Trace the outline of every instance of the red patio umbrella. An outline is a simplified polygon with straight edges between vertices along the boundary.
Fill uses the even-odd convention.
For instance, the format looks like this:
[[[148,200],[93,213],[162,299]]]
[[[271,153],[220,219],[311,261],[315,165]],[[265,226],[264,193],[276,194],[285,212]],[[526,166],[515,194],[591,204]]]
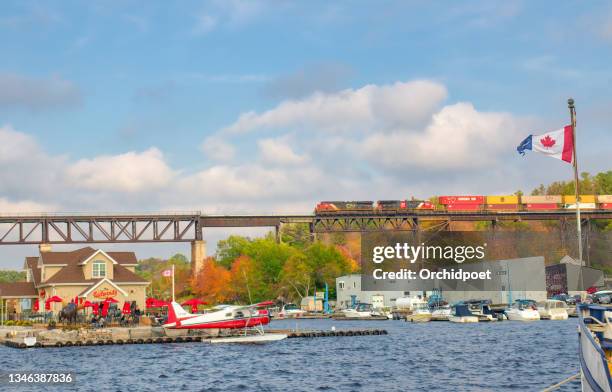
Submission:
[[[146,306],[147,308],[151,308],[167,306],[167,303],[161,300],[160,300],[153,298],[147,298],[146,302]]]
[[[129,302],[125,302],[123,306],[122,313],[125,314],[130,314],[131,312],[131,304]]]
[[[102,317],[106,317],[108,315],[108,311],[110,306],[110,302],[104,301],[103,304],[101,314]]]
[[[50,309],[51,311],[51,303],[56,302],[62,302],[62,299],[58,296],[52,296],[45,301],[45,310],[49,311]]]
[[[198,309],[198,305],[201,305],[206,304],[208,303],[200,299],[194,298],[191,299],[186,301],[181,304],[183,306],[191,306],[191,311],[192,313],[196,313]]]
[[[105,303],[118,303],[119,301],[111,297],[109,297],[104,300]]]
[[[99,313],[99,304],[97,303],[93,303],[92,306],[92,312],[94,315],[98,315]]]
[[[34,312],[38,312],[40,307],[39,300],[37,297],[34,301],[33,308]]]
[[[83,306],[84,308],[91,307],[93,308],[93,303],[89,302],[91,301],[86,300],[83,304]]]

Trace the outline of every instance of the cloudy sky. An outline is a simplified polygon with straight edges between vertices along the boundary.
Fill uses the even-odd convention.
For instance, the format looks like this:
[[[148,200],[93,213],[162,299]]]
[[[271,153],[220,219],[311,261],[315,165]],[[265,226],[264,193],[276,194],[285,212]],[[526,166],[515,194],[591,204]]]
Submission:
[[[559,161],[537,156],[519,157],[514,148],[526,135],[559,128],[568,122],[567,97],[576,98],[580,169],[591,172],[612,169],[611,117],[612,7],[608,2],[448,1],[327,2],[214,0],[181,2],[168,9],[167,2],[112,1],[3,1],[0,7],[0,209],[3,213],[37,211],[202,211],[206,213],[307,213],[321,199],[395,199],[446,194],[504,194],[571,177],[571,168]],[[20,264],[22,255],[36,251],[32,247],[0,247],[0,259],[8,266]],[[189,249],[185,246],[156,245],[136,248],[140,256],[162,255]],[[228,232],[204,233],[212,244]]]

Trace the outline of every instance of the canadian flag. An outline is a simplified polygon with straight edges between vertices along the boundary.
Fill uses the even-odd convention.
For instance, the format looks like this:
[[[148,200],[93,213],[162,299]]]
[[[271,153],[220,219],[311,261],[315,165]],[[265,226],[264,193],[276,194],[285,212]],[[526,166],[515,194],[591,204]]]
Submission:
[[[521,142],[517,149],[520,154],[525,155],[525,150],[533,150],[551,157],[562,160],[569,163],[573,163],[574,156],[573,155],[574,146],[573,133],[573,127],[569,125],[561,129],[540,135],[530,135]]]
[[[162,272],[162,276],[165,277],[172,277],[172,269],[167,269]]]

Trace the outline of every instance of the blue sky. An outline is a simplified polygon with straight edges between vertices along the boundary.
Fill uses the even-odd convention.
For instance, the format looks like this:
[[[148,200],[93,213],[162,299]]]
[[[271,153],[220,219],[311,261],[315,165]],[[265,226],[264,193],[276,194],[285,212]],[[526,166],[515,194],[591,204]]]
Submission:
[[[319,199],[384,199],[459,193],[500,194],[570,177],[571,170],[560,162],[532,155],[522,159],[513,149],[526,134],[560,128],[568,121],[567,98],[572,95],[577,101],[580,168],[591,172],[611,169],[611,120],[612,7],[609,2],[445,1],[318,2],[229,0],[225,1],[138,2],[4,1],[0,6],[0,140],[0,209],[9,212],[39,211],[202,210],[211,213],[248,212],[308,212]],[[142,250],[143,255],[173,252],[172,246]],[[22,248],[0,249],[10,259],[22,253]],[[211,234],[212,241],[226,234]]]

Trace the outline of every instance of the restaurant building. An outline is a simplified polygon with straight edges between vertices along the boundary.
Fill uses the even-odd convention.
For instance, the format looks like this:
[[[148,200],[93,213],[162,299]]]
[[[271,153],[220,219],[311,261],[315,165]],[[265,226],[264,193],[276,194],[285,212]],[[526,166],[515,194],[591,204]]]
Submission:
[[[134,252],[105,252],[104,250],[87,247],[67,252],[54,252],[41,247],[40,256],[26,257],[24,267],[26,274],[26,282],[0,284],[0,297],[11,311],[18,313],[29,310],[58,312],[67,302],[78,301],[80,305],[86,301],[97,302],[112,298],[121,303],[135,301],[140,310],[145,308],[145,291],[150,282],[136,275],[137,258]],[[53,297],[59,297],[63,303],[57,303],[46,301]],[[44,308],[48,302],[48,309]]]

